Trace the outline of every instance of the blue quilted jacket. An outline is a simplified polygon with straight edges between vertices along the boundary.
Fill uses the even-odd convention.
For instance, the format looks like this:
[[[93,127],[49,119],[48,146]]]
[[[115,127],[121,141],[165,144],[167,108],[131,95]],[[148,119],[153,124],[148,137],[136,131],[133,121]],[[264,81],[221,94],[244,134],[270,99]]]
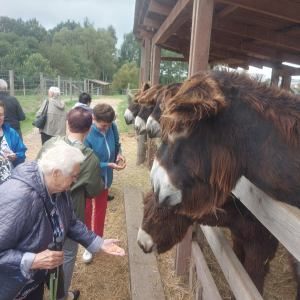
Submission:
[[[47,249],[48,244],[52,242],[53,236],[53,232],[48,217],[47,217],[42,199],[44,198],[49,212],[51,212],[54,206],[49,197],[46,197],[45,183],[36,162],[30,162],[19,165],[14,170],[11,178],[0,186],[0,300],[13,300],[19,292],[34,274],[34,270],[28,270],[29,273],[24,274],[23,267],[21,270],[21,264],[22,258],[41,252]],[[57,207],[64,229],[64,238],[67,236],[81,244],[91,252],[94,253],[98,251],[103,243],[103,239],[99,237],[93,232],[88,230],[86,226],[75,218],[72,201],[69,191],[58,194],[56,199]]]

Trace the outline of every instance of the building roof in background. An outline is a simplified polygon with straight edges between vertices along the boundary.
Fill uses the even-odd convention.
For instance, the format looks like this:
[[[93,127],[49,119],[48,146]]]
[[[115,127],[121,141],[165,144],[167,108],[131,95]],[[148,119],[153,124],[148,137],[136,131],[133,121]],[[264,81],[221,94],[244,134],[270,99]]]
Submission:
[[[104,81],[93,79],[89,79],[88,78],[89,82],[94,83],[101,85],[108,86],[106,85],[110,85],[112,84]]]

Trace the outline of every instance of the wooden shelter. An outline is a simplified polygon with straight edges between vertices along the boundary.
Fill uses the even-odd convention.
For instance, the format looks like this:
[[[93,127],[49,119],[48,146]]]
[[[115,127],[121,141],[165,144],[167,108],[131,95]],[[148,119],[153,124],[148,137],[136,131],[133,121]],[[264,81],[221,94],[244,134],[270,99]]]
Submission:
[[[291,76],[300,74],[300,68],[294,68],[281,64],[285,62],[300,65],[300,0],[279,0],[273,1],[263,0],[136,0],[134,25],[133,31],[137,40],[142,42],[142,52],[140,82],[145,82],[149,80],[149,65],[151,60],[150,84],[157,84],[159,80],[159,67],[161,59],[161,48],[183,54],[183,60],[189,62],[189,77],[201,70],[206,70],[208,66],[212,66],[220,64],[227,64],[232,68],[240,67],[248,70],[250,65],[258,68],[269,67],[273,69],[271,80],[272,84],[278,85],[278,78],[282,77],[282,88],[289,89]]]
[[[267,67],[272,68],[271,85],[279,86],[279,77],[282,78],[280,88],[290,90],[291,76],[300,74],[300,68],[288,66],[282,63],[288,63],[300,65],[300,0],[294,0],[136,0],[134,26],[133,30],[136,40],[142,43],[142,53],[140,71],[140,83],[150,81],[151,85],[159,83],[160,60],[169,59],[161,57],[161,48],[182,54],[183,60],[189,63],[189,77],[200,71],[205,71],[210,66],[225,64],[232,68],[240,68],[248,69],[250,65],[259,68]],[[197,275],[196,299],[221,299],[215,286],[199,247],[204,233],[231,287],[236,299],[263,299],[255,287],[228,245],[219,229],[207,227],[196,227],[197,238],[198,242],[192,241],[192,230],[190,230],[182,242],[176,246],[175,265],[176,274],[180,275],[187,272],[187,258],[191,256],[195,259]],[[246,179],[243,176],[233,192],[267,229],[300,261],[300,236],[295,233],[299,231],[300,223],[300,210],[276,201],[267,196]],[[290,237],[288,232],[294,232]]]

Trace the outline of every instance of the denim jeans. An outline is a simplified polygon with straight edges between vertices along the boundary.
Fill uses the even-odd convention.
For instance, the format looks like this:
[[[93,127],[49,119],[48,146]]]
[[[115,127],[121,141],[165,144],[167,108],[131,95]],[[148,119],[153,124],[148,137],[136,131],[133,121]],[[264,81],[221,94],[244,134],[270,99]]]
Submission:
[[[69,288],[71,284],[71,281],[74,268],[78,249],[78,243],[68,238],[66,238],[63,246],[64,258],[63,266],[64,272],[64,285],[65,297],[58,299],[61,300],[65,300],[68,298],[68,294]]]

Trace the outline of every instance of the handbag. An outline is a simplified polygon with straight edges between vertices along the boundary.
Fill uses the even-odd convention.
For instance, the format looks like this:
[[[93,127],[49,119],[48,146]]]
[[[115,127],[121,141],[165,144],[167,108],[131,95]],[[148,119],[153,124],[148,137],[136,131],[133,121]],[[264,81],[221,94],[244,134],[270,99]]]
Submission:
[[[43,110],[42,115],[34,120],[31,124],[40,129],[43,129],[45,125],[47,118],[47,112],[49,103],[49,99],[47,99],[46,103]]]
[[[116,162],[116,159],[119,152],[119,147],[120,149],[119,145],[115,139],[115,157],[114,162]],[[114,127],[112,124],[112,129],[115,137],[115,132]]]

